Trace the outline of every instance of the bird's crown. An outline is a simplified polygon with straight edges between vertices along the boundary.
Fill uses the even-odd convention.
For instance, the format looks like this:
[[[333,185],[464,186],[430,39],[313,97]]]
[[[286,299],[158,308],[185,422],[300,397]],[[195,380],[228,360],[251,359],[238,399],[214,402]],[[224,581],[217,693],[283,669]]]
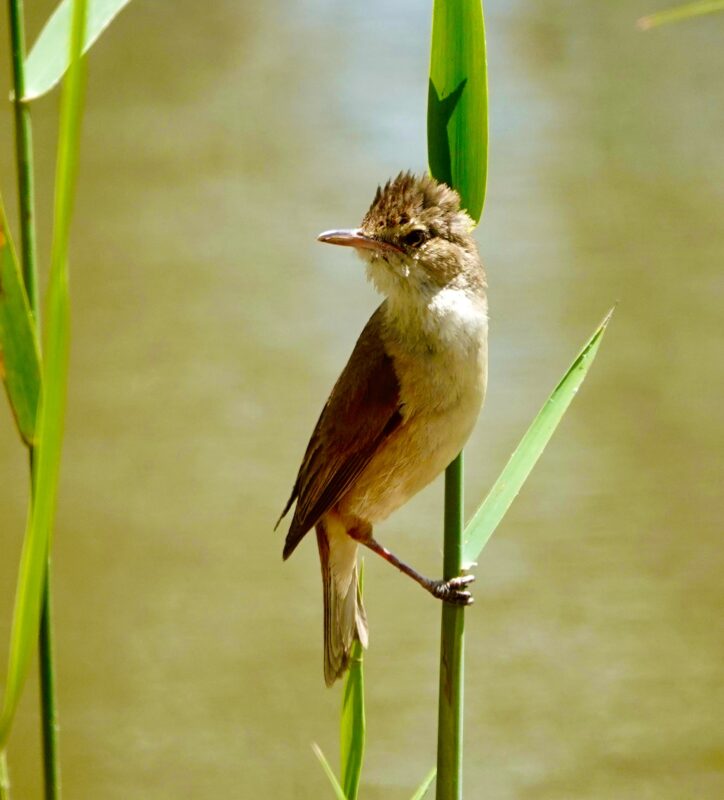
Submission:
[[[399,233],[404,243],[406,234],[410,235],[414,244],[416,231],[428,238],[436,236],[451,237],[459,226],[454,225],[465,212],[461,210],[460,198],[457,192],[426,174],[417,176],[408,171],[401,172],[383,186],[379,187],[362,223],[362,230],[373,236],[382,236],[386,233]],[[471,219],[468,230],[474,225]]]

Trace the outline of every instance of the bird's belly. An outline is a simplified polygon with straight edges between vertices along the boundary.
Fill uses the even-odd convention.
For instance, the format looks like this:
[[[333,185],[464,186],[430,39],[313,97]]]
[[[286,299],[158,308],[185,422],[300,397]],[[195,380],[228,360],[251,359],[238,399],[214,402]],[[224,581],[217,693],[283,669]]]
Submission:
[[[454,405],[440,408],[434,403],[413,413],[376,454],[340,502],[339,509],[342,514],[349,514],[373,524],[384,519],[439,475],[462,449],[473,428],[481,406],[484,392],[484,374],[471,384]]]

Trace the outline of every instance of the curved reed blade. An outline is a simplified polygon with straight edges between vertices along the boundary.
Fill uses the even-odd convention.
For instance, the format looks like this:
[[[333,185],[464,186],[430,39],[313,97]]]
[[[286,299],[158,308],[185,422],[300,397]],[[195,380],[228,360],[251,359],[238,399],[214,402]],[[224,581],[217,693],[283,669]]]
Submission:
[[[20,434],[26,444],[31,445],[35,439],[36,418],[40,388],[40,358],[36,328],[25,289],[19,264],[11,238],[3,204],[0,197],[0,374],[3,379],[10,404]]]
[[[316,743],[312,743],[312,749],[320,763],[331,785],[337,799],[338,800],[348,800],[333,771],[329,763],[323,753],[321,749]]]
[[[423,800],[437,774],[437,769],[433,768],[424,779],[410,800]]]
[[[36,456],[33,467],[34,488],[31,511],[23,544],[13,618],[7,678],[0,721],[0,751],[5,747],[38,636],[45,572],[56,503],[64,420],[69,338],[68,245],[77,168],[84,83],[84,64],[81,51],[86,15],[86,0],[74,0],[70,51],[73,55],[63,89],[60,115],[58,155],[55,179],[54,221],[45,333],[42,384],[38,414]]]
[[[468,566],[476,562],[483,548],[499,524],[530,474],[584,380],[592,364],[614,310],[613,307],[590,338],[541,409],[484,501],[465,529],[464,558]]]
[[[462,204],[476,223],[480,219],[485,199],[488,153],[488,119],[486,51],[483,15],[481,0],[434,0],[427,125],[429,166],[433,177],[456,189],[462,198]]]
[[[62,0],[49,18],[26,59],[26,86],[23,100],[29,101],[39,97],[54,88],[64,75],[69,65],[69,51],[67,46],[71,22],[71,10],[72,0]],[[87,24],[82,47],[84,55],[130,0],[88,0]]]
[[[646,30],[664,25],[682,21],[695,17],[717,12],[724,11],[724,0],[700,0],[702,1],[689,3],[642,17],[637,22],[637,27],[642,30]]]

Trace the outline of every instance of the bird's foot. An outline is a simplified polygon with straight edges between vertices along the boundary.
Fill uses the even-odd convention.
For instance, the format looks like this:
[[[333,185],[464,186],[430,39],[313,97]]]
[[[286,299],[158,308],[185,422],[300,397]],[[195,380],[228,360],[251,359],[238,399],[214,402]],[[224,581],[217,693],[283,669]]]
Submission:
[[[433,582],[430,588],[431,593],[440,600],[456,605],[467,606],[473,604],[474,600],[472,593],[466,589],[476,578],[472,575],[462,575],[446,581],[442,580]]]

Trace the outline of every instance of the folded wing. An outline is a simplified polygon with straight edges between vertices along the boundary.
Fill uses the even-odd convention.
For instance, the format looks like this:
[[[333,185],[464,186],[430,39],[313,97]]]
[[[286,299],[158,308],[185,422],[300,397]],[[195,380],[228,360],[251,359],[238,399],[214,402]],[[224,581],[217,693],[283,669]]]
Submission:
[[[348,363],[334,387],[314,430],[297,477],[291,496],[282,514],[284,516],[296,499],[297,503],[282,557],[288,558],[304,536],[345,494],[386,440],[402,423],[398,381],[392,361],[385,350],[381,332],[384,316],[384,302],[372,316],[360,336]]]

